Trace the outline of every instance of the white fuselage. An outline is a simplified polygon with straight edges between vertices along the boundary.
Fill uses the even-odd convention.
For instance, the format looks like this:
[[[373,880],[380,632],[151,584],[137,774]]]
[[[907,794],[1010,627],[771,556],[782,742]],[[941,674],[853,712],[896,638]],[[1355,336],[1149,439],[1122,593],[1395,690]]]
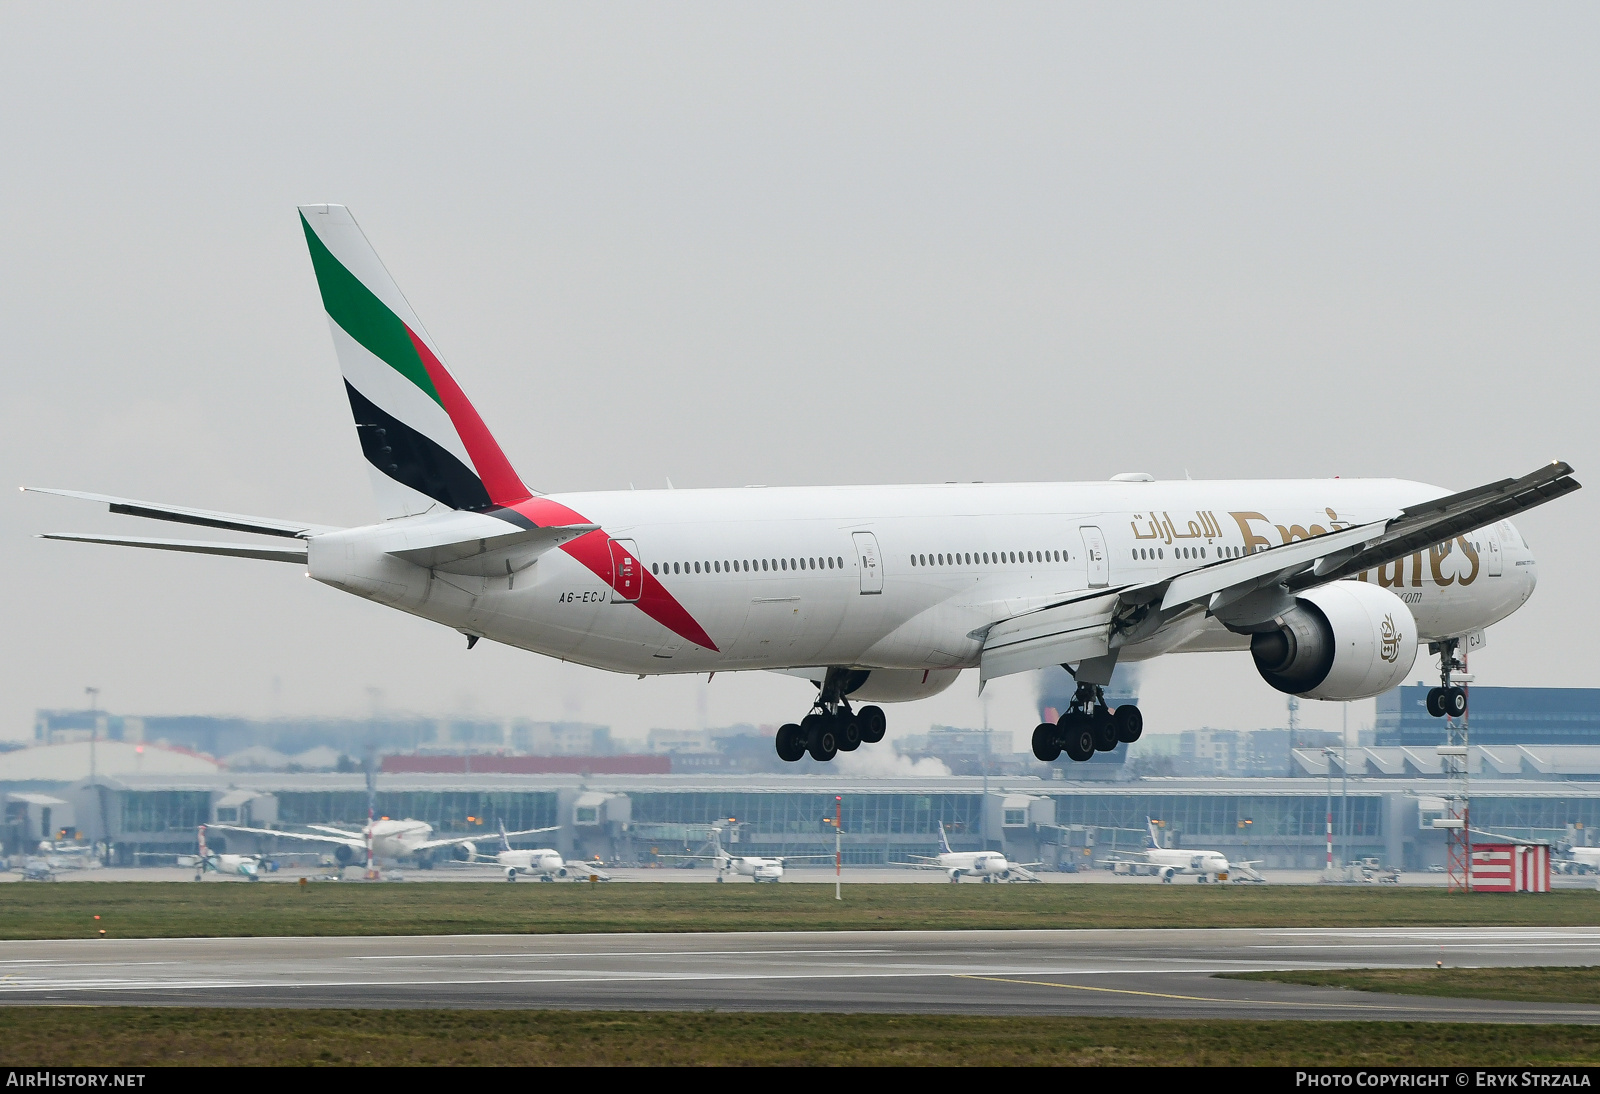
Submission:
[[[1003,853],[996,851],[980,851],[976,852],[944,852],[937,856],[937,865],[955,878],[962,876],[993,877],[1005,876],[1010,871],[1010,864]]]
[[[731,856],[723,853],[716,860],[719,874],[731,873],[752,878],[756,882],[777,882],[784,876],[784,864],[782,859],[745,856],[741,857]]]
[[[310,577],[474,635],[598,668],[641,674],[847,666],[879,670],[863,697],[892,701],[933,694],[980,660],[983,627],[1091,587],[1161,580],[1218,560],[1352,524],[1385,518],[1400,508],[1445,494],[1439,487],[1398,480],[1331,479],[625,491],[548,497],[628,545],[662,593],[631,604],[566,548],[550,549],[518,572],[486,577],[432,571],[390,555],[433,521],[449,521],[461,514],[416,517],[309,537]],[[1387,587],[1409,605],[1422,640],[1471,633],[1509,615],[1532,593],[1534,558],[1509,521],[1457,539],[1446,554],[1423,551],[1364,579]],[[1245,650],[1250,640],[1200,613],[1121,650],[1122,661],[1139,660],[1170,652]]]
[[[566,876],[566,863],[562,855],[553,849],[503,850],[495,854],[494,862],[508,871],[531,876],[548,877]]]
[[[1163,875],[1171,873],[1215,876],[1226,874],[1229,870],[1229,862],[1225,855],[1217,851],[1149,848],[1146,852],[1147,861]]]

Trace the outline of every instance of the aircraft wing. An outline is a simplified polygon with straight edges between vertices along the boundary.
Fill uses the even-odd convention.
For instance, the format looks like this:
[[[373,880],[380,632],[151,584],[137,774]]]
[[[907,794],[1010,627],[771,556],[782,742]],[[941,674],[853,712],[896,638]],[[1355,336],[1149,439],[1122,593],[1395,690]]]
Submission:
[[[1178,619],[1199,611],[1244,625],[1272,618],[1292,603],[1293,594],[1390,563],[1464,533],[1521,513],[1580,488],[1568,464],[1558,461],[1519,478],[1507,479],[1401,509],[1388,517],[1202,566],[1162,581],[1091,590],[1001,621],[986,629],[980,663],[980,681],[1038,668],[1107,656],[1120,647],[1148,639]]]
[[[358,836],[353,838],[347,834],[338,836],[266,829],[218,823],[206,825],[207,830],[231,831],[285,839],[327,844],[332,843],[340,843],[365,851],[366,844],[364,839]]]
[[[413,851],[420,851],[449,846],[455,846],[471,843],[475,844],[487,839],[498,839],[499,833],[492,833],[430,840],[414,845]],[[556,831],[559,827],[545,827],[505,833],[507,839],[536,835]]]

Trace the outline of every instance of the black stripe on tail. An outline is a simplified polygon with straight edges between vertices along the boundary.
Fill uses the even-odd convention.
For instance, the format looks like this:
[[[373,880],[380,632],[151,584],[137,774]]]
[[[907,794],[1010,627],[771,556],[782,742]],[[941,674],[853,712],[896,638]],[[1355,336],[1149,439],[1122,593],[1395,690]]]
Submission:
[[[385,412],[346,381],[346,387],[364,456],[373,466],[391,478],[453,509],[460,510],[484,510],[492,504],[482,481],[474,471],[436,442]]]

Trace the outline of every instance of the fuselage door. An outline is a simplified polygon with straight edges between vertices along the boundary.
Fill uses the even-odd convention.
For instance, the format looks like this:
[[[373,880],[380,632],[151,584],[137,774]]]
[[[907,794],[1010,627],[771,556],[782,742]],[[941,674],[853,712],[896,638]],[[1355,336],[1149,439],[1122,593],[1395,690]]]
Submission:
[[[854,532],[853,537],[860,568],[860,591],[862,595],[880,594],[883,588],[883,576],[879,551],[874,534],[870,532]]]
[[[1486,566],[1488,576],[1494,577],[1503,575],[1503,553],[1502,546],[1497,530],[1491,527],[1484,530],[1484,546],[1487,557]]]
[[[1088,586],[1093,587],[1104,587],[1110,583],[1109,563],[1104,536],[1098,527],[1084,526],[1079,529],[1083,539],[1088,579]]]
[[[639,562],[634,541],[630,539],[611,539],[609,543],[612,565],[612,603],[635,603],[640,599],[642,588],[642,568]]]

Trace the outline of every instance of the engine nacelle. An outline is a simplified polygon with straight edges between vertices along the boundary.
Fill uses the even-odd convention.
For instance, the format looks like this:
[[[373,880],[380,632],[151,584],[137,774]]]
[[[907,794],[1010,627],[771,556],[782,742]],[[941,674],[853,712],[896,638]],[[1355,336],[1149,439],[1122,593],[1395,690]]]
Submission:
[[[871,669],[863,683],[848,692],[849,699],[873,702],[907,702],[935,695],[952,685],[961,673],[959,669]]]
[[[466,841],[452,845],[451,850],[452,857],[457,861],[472,862],[478,858],[475,843]]]
[[[347,844],[337,844],[334,848],[333,854],[336,862],[342,867],[350,865],[355,860],[356,850]]]
[[[1417,654],[1418,630],[1409,607],[1385,588],[1359,581],[1339,581],[1300,593],[1294,608],[1282,615],[1279,627],[1252,636],[1251,653],[1262,678],[1277,690],[1307,698],[1342,701],[1374,697],[1402,683],[1410,672]]]

